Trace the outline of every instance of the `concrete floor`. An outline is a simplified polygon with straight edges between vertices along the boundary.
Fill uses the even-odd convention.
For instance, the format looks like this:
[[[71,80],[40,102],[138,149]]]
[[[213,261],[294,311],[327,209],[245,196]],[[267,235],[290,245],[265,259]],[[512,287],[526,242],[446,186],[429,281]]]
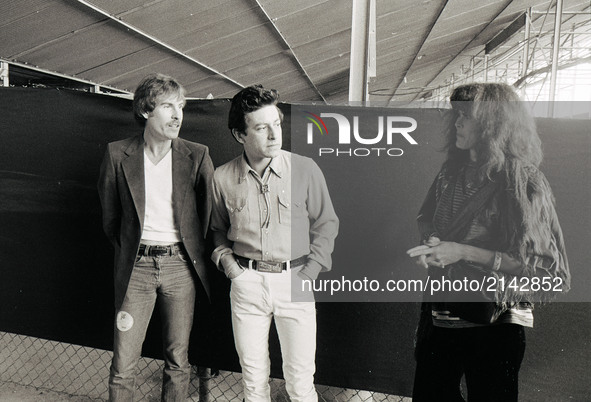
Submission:
[[[21,385],[9,382],[0,382],[0,402],[46,402],[61,401],[82,402],[97,401],[97,399],[92,399],[87,397],[75,396],[67,394],[34,387]]]

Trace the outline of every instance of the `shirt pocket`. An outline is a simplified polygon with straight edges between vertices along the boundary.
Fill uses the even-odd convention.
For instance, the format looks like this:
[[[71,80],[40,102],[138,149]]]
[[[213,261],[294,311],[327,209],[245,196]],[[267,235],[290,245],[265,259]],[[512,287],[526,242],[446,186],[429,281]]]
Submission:
[[[278,209],[279,223],[283,225],[291,225],[292,205],[290,198],[283,194],[278,196]]]
[[[240,229],[249,223],[249,216],[248,212],[247,199],[244,197],[240,197],[236,198],[226,199],[226,206],[230,219],[230,223],[232,227],[236,229]]]

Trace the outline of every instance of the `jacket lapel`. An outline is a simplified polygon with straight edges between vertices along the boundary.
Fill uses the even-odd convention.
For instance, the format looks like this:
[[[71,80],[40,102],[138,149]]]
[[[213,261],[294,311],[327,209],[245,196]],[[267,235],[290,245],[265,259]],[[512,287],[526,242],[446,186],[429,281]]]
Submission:
[[[193,160],[191,157],[191,152],[180,140],[176,139],[172,141],[172,165],[173,187],[173,205],[174,217],[179,229],[181,228],[182,216],[184,200],[188,189],[191,185],[192,177],[191,173],[193,166]]]
[[[145,187],[144,166],[143,137],[140,135],[132,142],[124,152],[128,157],[122,161],[122,166],[128,186],[130,190],[140,223],[142,230],[143,228],[145,209]]]

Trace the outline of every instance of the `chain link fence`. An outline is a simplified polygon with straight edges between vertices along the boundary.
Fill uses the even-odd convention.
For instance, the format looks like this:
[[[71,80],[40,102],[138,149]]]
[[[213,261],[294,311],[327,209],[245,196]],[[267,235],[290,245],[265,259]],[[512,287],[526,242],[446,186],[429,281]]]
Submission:
[[[108,378],[112,352],[103,350],[4,332],[0,332],[0,383],[11,383],[80,396],[96,401],[108,400]],[[242,386],[240,373],[221,371],[212,375],[210,369],[193,367],[191,379],[189,400],[202,402],[235,401],[242,402]],[[141,358],[138,365],[137,388],[136,394],[139,401],[160,401],[163,361],[149,358]],[[316,385],[320,401],[411,402],[409,398],[366,391]],[[289,398],[285,389],[284,381],[279,379],[270,379],[272,401],[288,402]]]

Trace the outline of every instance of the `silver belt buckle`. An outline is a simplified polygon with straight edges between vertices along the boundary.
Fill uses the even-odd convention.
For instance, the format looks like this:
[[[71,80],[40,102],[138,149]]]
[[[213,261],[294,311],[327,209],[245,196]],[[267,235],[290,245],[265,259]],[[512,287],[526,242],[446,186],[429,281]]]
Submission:
[[[272,273],[280,273],[283,271],[282,267],[282,263],[274,263],[262,261],[258,261],[257,264],[257,271],[261,272]]]

